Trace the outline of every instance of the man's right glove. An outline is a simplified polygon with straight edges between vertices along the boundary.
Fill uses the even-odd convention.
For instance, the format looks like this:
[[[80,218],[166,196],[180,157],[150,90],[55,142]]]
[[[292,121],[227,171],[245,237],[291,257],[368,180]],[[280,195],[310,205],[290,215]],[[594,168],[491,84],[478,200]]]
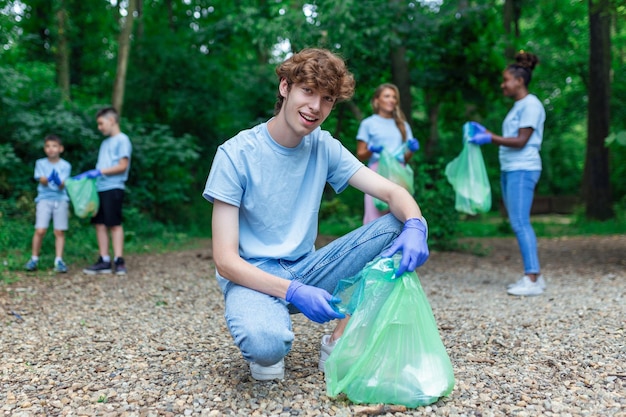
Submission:
[[[429,256],[429,251],[427,243],[427,226],[420,218],[409,218],[405,223],[401,233],[394,241],[389,249],[381,253],[382,258],[392,257],[397,251],[402,251],[402,256],[398,270],[394,274],[397,278],[407,271],[412,272],[418,267],[425,263]]]
[[[286,301],[297,307],[306,317],[315,322],[320,323],[324,323],[334,319],[339,319],[346,318],[344,314],[336,312],[329,303],[339,303],[341,300],[333,296],[325,290],[317,287],[307,285],[295,280],[290,283],[285,297]]]
[[[381,153],[383,150],[385,148],[381,145],[368,145],[368,150],[373,153]]]

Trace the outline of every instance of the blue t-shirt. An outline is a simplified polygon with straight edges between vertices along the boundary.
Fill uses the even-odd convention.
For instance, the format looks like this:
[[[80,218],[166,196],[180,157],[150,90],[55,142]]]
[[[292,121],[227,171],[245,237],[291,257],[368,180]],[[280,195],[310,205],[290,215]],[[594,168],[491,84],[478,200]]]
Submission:
[[[130,167],[132,148],[131,143],[127,135],[123,133],[119,133],[104,140],[100,146],[96,168],[99,169],[109,168],[118,165],[121,159],[128,158],[128,168],[122,173],[114,175],[104,175],[97,178],[96,184],[98,192],[116,189],[125,189],[125,183],[128,178]]]
[[[50,162],[47,158],[41,158],[36,161],[34,172],[34,179],[39,181],[42,176],[48,178],[54,169],[57,171],[60,180],[63,182],[71,176],[71,164],[62,158],[54,163]],[[56,184],[49,183],[45,186],[39,182],[37,189],[38,193],[35,199],[35,203],[42,200],[69,201],[69,198],[65,189],[65,188],[60,189]]]
[[[516,101],[504,120],[502,127],[502,137],[517,137],[520,128],[533,128],[533,132],[525,146],[522,148],[516,148],[500,146],[499,151],[499,158],[502,171],[515,171],[519,170],[540,171],[542,170],[541,158],[539,153],[543,138],[544,124],[546,116],[544,107],[535,95],[529,94],[521,100]]]
[[[360,124],[357,134],[356,139],[364,142],[369,146],[371,145],[378,146],[382,145],[385,149],[394,155],[398,152],[401,152],[402,158],[402,162],[404,162],[404,152],[400,151],[403,145],[402,135],[393,118],[385,118],[377,114],[374,114],[364,119]],[[411,127],[405,121],[406,135],[407,140],[413,138]],[[369,161],[370,165],[379,159],[379,153],[373,153]]]
[[[348,186],[348,181],[363,165],[355,156],[327,132],[318,128],[304,138],[296,148],[284,147],[274,141],[267,130],[267,123],[262,123],[249,130],[245,130],[218,147],[202,196],[211,202],[218,200],[239,207],[239,254],[249,262],[257,265],[268,259],[296,260],[313,250],[318,228],[318,215],[324,189],[327,181],[338,194]]]

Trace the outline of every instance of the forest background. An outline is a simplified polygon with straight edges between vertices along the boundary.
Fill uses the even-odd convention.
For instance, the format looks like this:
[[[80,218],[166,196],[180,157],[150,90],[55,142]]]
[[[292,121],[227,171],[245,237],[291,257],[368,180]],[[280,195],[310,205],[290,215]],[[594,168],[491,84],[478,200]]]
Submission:
[[[475,119],[497,133],[512,102],[500,93],[501,72],[519,49],[533,52],[541,58],[529,89],[543,101],[547,114],[542,155],[544,170],[536,192],[538,196],[574,196],[581,219],[605,221],[623,220],[626,199],[626,5],[616,0],[404,0],[285,1],[277,0],[0,0],[0,245],[6,269],[20,268],[22,260],[10,257],[29,253],[36,187],[32,179],[35,160],[43,156],[43,138],[51,132],[62,137],[66,149],[62,156],[73,165],[73,175],[94,167],[102,137],[95,127],[95,111],[112,104],[122,113],[121,128],[133,142],[133,156],[125,209],[127,242],[152,234],[174,241],[179,235],[210,236],[211,205],[200,197],[217,146],[241,130],[267,120],[272,114],[277,85],[274,67],[294,51],[310,46],[330,48],[345,58],[358,83],[353,100],[339,104],[323,126],[354,152],[359,121],[371,114],[370,99],[377,84],[391,81],[400,87],[403,108],[422,147],[411,162],[416,174],[417,197],[430,223],[432,241],[443,248],[452,244],[461,216],[454,211],[454,194],[443,173],[446,164],[462,150],[462,123]],[[359,226],[362,214],[362,194],[352,189],[337,196],[329,190],[322,203],[321,222],[326,231],[338,232]],[[500,198],[497,147],[482,147],[492,187],[494,213],[498,213]],[[69,252],[95,254],[95,237],[81,236],[79,247],[68,247]],[[88,229],[86,221],[72,218],[71,234],[80,237],[79,228]]]

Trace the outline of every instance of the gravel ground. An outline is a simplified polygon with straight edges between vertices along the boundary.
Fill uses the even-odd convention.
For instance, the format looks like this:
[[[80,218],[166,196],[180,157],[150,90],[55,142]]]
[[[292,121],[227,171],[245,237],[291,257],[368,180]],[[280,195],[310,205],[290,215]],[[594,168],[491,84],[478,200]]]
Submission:
[[[286,357],[286,377],[283,381],[257,382],[250,378],[248,367],[233,344],[222,317],[223,300],[214,279],[210,248],[150,256],[128,256],[129,276],[84,276],[76,265],[66,276],[45,275],[25,276],[17,283],[0,286],[0,305],[5,313],[0,324],[0,411],[3,415],[166,416],[191,415],[214,416],[341,416],[364,415],[412,416],[431,415],[454,416],[626,416],[626,236],[541,239],[538,245],[549,290],[540,297],[520,298],[506,296],[505,284],[517,278],[521,263],[513,238],[472,240],[490,250],[485,258],[459,253],[432,253],[429,261],[418,271],[455,370],[456,386],[451,395],[432,405],[411,410],[374,409],[352,404],[345,397],[327,398],[323,376],[317,369],[320,337],[333,326],[313,324],[300,315],[293,316],[296,339],[291,353]]]

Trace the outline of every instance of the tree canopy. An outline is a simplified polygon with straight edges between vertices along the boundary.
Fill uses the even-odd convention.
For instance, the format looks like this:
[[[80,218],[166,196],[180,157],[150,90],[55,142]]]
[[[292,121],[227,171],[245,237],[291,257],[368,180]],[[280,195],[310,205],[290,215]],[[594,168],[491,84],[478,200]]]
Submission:
[[[75,172],[94,166],[100,139],[94,120],[96,108],[123,100],[122,130],[128,133],[137,149],[129,183],[131,205],[161,219],[185,216],[184,204],[197,201],[216,147],[236,133],[272,116],[277,84],[274,67],[289,54],[308,46],[326,47],[344,56],[358,83],[353,101],[339,104],[324,126],[353,151],[359,120],[370,114],[369,100],[377,84],[390,81],[400,86],[402,105],[423,148],[413,163],[417,165],[450,160],[460,152],[463,122],[475,119],[496,132],[512,103],[500,94],[501,71],[511,59],[511,51],[529,50],[541,58],[529,89],[543,101],[547,114],[542,154],[544,170],[537,193],[549,195],[579,195],[583,186],[588,140],[596,130],[588,133],[588,117],[607,117],[608,130],[600,135],[618,135],[626,129],[626,27],[626,6],[615,0],[573,0],[554,2],[535,0],[347,0],[343,1],[219,0],[100,0],[92,3],[75,0],[0,0],[0,113],[4,128],[0,133],[0,194],[5,202],[15,208],[32,198],[32,166],[41,153],[43,137],[48,133],[60,134],[66,144],[64,157],[72,162]],[[599,2],[608,39],[608,102],[601,115],[587,107],[599,80],[590,74],[590,10]],[[604,163],[612,202],[626,201],[625,167],[626,146],[610,145]],[[495,198],[499,198],[497,148],[484,149]],[[123,75],[120,69],[120,55],[128,53]],[[361,201],[346,203],[360,211]]]

